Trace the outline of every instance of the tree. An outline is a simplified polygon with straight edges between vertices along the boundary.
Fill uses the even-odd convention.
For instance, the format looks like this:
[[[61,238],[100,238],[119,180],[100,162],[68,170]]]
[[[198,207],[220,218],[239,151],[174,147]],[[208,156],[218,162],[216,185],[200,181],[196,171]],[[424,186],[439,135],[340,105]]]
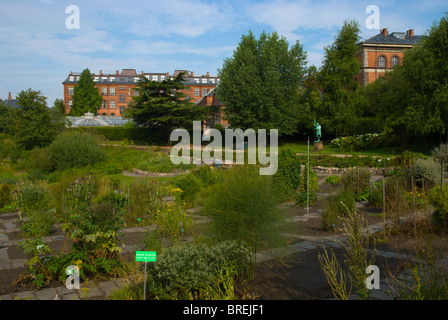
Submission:
[[[57,113],[61,115],[65,115],[65,107],[63,99],[55,99],[52,109]]]
[[[95,82],[93,80],[93,75],[91,74],[89,69],[84,69],[79,79],[78,84],[74,89],[73,100],[73,104],[71,109],[69,115],[74,116],[81,116],[88,112],[91,112],[97,115],[97,111],[100,107],[103,99],[98,90],[95,86]]]
[[[371,88],[370,95],[378,97],[378,118],[384,125],[384,132],[387,137],[399,137],[400,144],[404,148],[417,137],[422,138],[435,134],[439,136],[439,142],[448,139],[448,35],[448,15],[446,15],[429,29],[428,34],[423,39],[421,44],[405,51],[401,65],[395,66],[393,73],[387,73],[383,79],[377,80],[378,84]]]
[[[189,99],[185,99],[185,94],[183,91],[187,88],[184,84],[184,77],[185,72],[179,74],[175,77],[170,79],[166,79],[160,82],[156,81],[150,81],[145,77],[141,77],[135,90],[141,94],[133,97],[133,101],[126,112],[126,116],[131,118],[138,125],[153,129],[156,128],[161,130],[169,143],[169,138],[173,129],[180,128],[191,129],[193,125],[193,121],[201,121],[205,120],[209,112],[208,108],[201,106],[194,105]]]
[[[319,83],[321,84],[324,94],[323,102],[316,117],[318,121],[322,123],[323,127],[336,135],[348,129],[352,129],[356,121],[356,115],[353,109],[354,102],[350,100],[355,96],[352,93],[358,89],[358,83],[354,77],[359,73],[361,65],[356,56],[358,49],[357,45],[360,40],[360,30],[359,23],[354,20],[346,20],[332,45],[324,48],[324,56],[323,63],[319,71]]]
[[[26,91],[22,91],[17,95],[18,103],[22,108],[15,111],[14,121],[10,131],[19,144],[29,150],[35,147],[44,147],[51,143],[59,131],[64,126],[63,122],[56,121],[52,118],[50,110],[47,106],[46,99],[41,92],[30,89]]]
[[[223,66],[219,71],[220,82],[217,88],[217,93],[220,100],[225,107],[225,116],[231,126],[235,128],[248,129],[278,129],[279,136],[292,134],[296,132],[298,127],[299,107],[299,97],[298,90],[302,77],[306,71],[306,55],[301,44],[297,41],[291,48],[284,37],[280,38],[276,32],[267,35],[264,31],[257,40],[250,31],[248,35],[243,35],[241,40],[232,57],[225,60]]]

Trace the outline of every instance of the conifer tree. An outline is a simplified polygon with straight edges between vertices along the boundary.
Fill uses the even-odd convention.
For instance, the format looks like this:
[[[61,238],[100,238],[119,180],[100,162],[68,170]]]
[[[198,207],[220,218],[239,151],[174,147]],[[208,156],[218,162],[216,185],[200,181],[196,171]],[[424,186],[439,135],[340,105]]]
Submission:
[[[154,129],[160,130],[168,142],[172,131],[177,128],[191,129],[193,125],[193,121],[201,121],[205,120],[210,111],[208,107],[198,106],[190,102],[185,96],[184,90],[188,88],[184,85],[184,72],[178,74],[176,77],[164,80],[160,82],[156,81],[151,81],[144,77],[141,77],[135,90],[141,94],[133,97],[133,101],[126,112],[126,116],[132,119],[138,125]]]

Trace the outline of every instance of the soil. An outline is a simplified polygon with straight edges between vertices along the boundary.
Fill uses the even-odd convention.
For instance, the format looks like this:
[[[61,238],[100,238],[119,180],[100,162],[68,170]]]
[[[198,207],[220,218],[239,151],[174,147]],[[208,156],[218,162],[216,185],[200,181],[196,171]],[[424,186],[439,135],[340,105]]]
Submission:
[[[282,300],[314,300],[333,299],[334,297],[328,284],[318,259],[318,255],[322,248],[317,248],[294,254],[278,259],[257,264],[255,276],[252,281],[236,282],[236,298],[243,299]],[[411,253],[415,255],[417,247],[423,254],[425,248],[440,257],[446,257],[448,253],[448,238],[445,232],[434,232],[430,242],[426,236],[429,231],[434,231],[428,223],[419,223],[415,226],[412,222],[403,224],[399,233],[388,232],[387,237],[383,235],[376,235],[376,249],[386,252]],[[282,210],[288,218],[296,218],[286,225],[288,232],[303,236],[313,237],[317,238],[343,234],[342,225],[339,221],[334,230],[334,234],[322,230],[322,217],[316,217],[315,213],[322,212],[325,197],[339,188],[323,183],[325,176],[319,176],[321,200],[308,211],[315,216],[305,221],[298,219],[305,217],[307,213],[305,208],[295,207],[293,203],[285,203]],[[0,295],[36,289],[31,285],[13,284],[24,270],[24,266],[0,271]],[[405,259],[389,258],[382,256],[377,256],[375,263],[383,271],[382,276],[387,277],[398,273],[405,263]],[[361,216],[370,224],[382,223],[381,209],[373,208],[364,203],[359,203],[357,207]],[[123,239],[126,246],[141,246],[143,239],[144,233],[128,233]],[[19,246],[9,246],[8,253],[11,260],[28,258]],[[64,244],[64,240],[51,241],[51,249],[61,251]],[[344,260],[345,250],[336,248],[334,251],[340,263]],[[8,234],[9,240],[21,239],[20,234],[16,232]],[[134,257],[131,250],[122,255],[131,261]],[[289,244],[302,241],[298,237],[293,237],[289,240]],[[51,236],[62,235],[62,231],[56,228]],[[60,282],[51,284],[55,287],[61,286]]]

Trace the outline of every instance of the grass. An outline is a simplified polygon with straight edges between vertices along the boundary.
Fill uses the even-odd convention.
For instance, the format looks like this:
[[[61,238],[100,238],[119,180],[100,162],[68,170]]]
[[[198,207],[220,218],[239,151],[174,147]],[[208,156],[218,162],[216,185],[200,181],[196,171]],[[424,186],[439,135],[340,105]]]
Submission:
[[[314,143],[310,140],[310,154],[331,154],[344,155],[377,156],[388,156],[401,155],[404,150],[398,146],[380,148],[371,150],[348,152],[342,152],[337,148],[330,145],[330,141],[324,141],[324,147],[322,151],[316,152],[313,151],[314,147]],[[285,141],[279,143],[279,150],[284,149],[289,149],[293,151],[293,152],[306,154],[308,146],[307,147],[307,142],[299,141]],[[426,143],[419,143],[409,147],[409,150],[413,152],[421,153],[428,156],[431,155],[431,150],[438,144]]]

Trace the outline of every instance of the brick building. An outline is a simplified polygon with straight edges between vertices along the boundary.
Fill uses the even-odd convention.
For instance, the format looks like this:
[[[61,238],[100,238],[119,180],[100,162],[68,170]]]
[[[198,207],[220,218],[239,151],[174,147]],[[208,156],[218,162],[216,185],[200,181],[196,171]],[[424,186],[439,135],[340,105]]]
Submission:
[[[363,85],[373,82],[386,72],[392,70],[395,65],[401,63],[403,56],[405,50],[419,44],[422,38],[420,35],[414,35],[414,30],[411,29],[405,32],[394,32],[389,34],[388,29],[384,28],[379,32],[381,33],[359,43],[360,50],[358,54],[358,60],[362,63],[361,70],[357,78],[358,82]]]
[[[191,72],[184,70],[175,70],[171,76],[169,72],[165,73],[146,73],[142,72],[138,75],[135,69],[123,69],[121,72],[117,71],[113,74],[105,74],[100,70],[98,74],[93,74],[94,80],[99,91],[103,98],[103,104],[97,111],[98,115],[119,116],[132,100],[132,97],[139,93],[134,90],[141,75],[153,81],[162,81],[171,77],[175,77],[181,72],[187,72],[184,76],[185,80],[184,84],[189,87],[185,92],[186,98],[190,98],[193,103],[209,106],[217,100],[206,98],[211,93],[219,82],[219,77],[210,76],[208,72],[204,75],[198,76]],[[63,83],[64,89],[64,101],[66,113],[69,113],[72,102],[72,96],[74,92],[74,88],[79,80],[81,73],[70,72]]]

